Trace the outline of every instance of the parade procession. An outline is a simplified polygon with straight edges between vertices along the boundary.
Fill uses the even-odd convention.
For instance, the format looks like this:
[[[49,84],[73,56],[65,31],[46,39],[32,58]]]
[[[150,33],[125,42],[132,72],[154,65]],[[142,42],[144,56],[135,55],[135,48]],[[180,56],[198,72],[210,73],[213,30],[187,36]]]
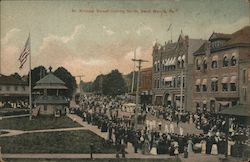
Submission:
[[[0,162],[165,162],[250,162],[250,24],[249,20],[250,0],[130,0],[73,0],[54,1],[42,0],[1,0],[0,35]]]

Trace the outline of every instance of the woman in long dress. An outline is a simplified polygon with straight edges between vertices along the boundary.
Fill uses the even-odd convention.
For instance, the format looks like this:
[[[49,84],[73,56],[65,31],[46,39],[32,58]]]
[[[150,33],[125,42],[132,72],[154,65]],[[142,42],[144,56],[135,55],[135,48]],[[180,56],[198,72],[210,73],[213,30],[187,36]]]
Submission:
[[[214,140],[211,151],[211,155],[218,155],[218,149],[217,145],[218,141],[218,137],[215,137]]]
[[[193,154],[194,153],[193,150],[193,143],[191,139],[189,139],[188,142],[188,150],[187,150],[189,154]]]
[[[169,132],[168,124],[166,124],[165,127],[165,133],[168,134]]]
[[[206,142],[207,141],[203,140],[201,142],[201,154],[206,154]]]
[[[156,141],[154,139],[152,146],[151,151],[150,149],[150,154],[155,155],[157,155],[157,148]]]

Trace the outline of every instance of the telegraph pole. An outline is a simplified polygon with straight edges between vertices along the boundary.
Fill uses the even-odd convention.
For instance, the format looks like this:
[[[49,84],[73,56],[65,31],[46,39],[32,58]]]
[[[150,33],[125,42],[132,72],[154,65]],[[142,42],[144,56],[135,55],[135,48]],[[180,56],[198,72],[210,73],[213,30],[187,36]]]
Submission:
[[[135,74],[135,61],[134,64],[133,72],[132,83],[131,92],[132,94],[134,90],[134,86]],[[136,49],[134,52],[134,59],[136,59]]]
[[[142,66],[140,65],[144,62],[148,62],[148,61],[140,59],[132,59],[132,61],[137,62],[138,62],[138,67],[137,65],[138,69],[137,84],[136,99],[135,115],[135,130],[137,130],[138,126],[138,120],[137,122],[138,117],[139,101],[139,87],[140,75],[140,71]]]

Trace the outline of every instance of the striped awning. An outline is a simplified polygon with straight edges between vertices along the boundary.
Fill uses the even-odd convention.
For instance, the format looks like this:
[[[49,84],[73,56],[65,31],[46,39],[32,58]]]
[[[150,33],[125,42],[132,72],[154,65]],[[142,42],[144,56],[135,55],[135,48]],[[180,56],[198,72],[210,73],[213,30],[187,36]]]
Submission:
[[[229,78],[227,77],[223,77],[221,83],[228,83],[229,82]]]
[[[173,77],[171,76],[167,77],[165,77],[164,80],[166,82],[174,80],[173,79]]]
[[[212,61],[218,61],[219,59],[218,55],[214,55],[212,58]]]
[[[207,79],[203,79],[202,84],[202,85],[206,85],[207,83]]]
[[[238,76],[232,76],[230,80],[230,83],[236,83],[237,77]]]
[[[215,77],[210,80],[214,82],[218,80],[219,79]]]
[[[197,79],[195,83],[196,85],[200,85],[201,81],[201,79]]]
[[[233,54],[232,52],[232,56],[235,56],[233,57],[238,58],[239,54],[238,56],[238,53],[234,52]]]

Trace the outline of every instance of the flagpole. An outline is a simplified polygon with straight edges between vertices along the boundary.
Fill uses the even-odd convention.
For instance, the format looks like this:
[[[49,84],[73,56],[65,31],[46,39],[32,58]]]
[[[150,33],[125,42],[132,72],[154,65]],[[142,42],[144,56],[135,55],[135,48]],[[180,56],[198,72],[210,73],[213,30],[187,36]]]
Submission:
[[[31,40],[29,40],[30,42],[29,41],[30,45],[30,49],[29,60],[29,102],[30,106],[29,104],[30,108],[29,112],[30,110],[30,114],[29,119],[32,120],[32,91],[31,78],[32,78],[31,73],[31,42],[30,44]],[[29,39],[32,39],[30,37],[30,33],[29,35]]]

